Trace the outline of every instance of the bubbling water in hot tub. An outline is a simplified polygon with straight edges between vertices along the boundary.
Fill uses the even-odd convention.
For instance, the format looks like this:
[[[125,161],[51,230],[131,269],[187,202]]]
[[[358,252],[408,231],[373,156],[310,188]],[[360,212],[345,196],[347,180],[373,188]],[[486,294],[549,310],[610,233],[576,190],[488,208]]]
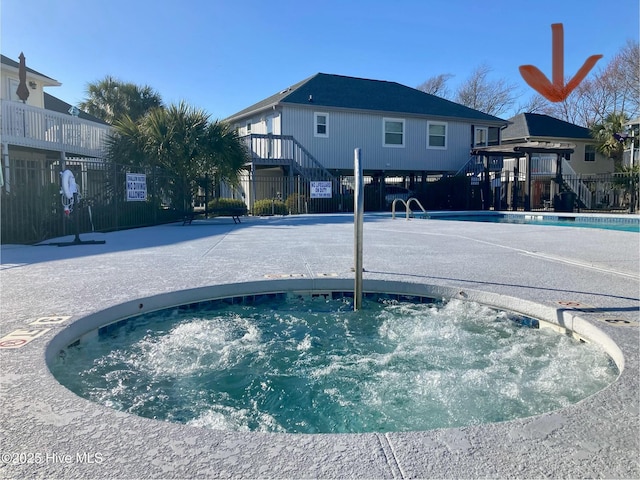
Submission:
[[[223,430],[303,433],[412,431],[511,420],[565,407],[597,392],[615,380],[619,370],[601,348],[546,329],[537,329],[538,321],[464,300],[436,302],[425,298],[409,301],[389,295],[368,295],[361,310],[353,311],[353,298],[342,294],[302,295],[288,294],[257,296],[250,302],[213,301],[141,315],[100,330],[100,334],[64,350],[50,368],[60,382],[79,395],[119,410],[146,417]]]

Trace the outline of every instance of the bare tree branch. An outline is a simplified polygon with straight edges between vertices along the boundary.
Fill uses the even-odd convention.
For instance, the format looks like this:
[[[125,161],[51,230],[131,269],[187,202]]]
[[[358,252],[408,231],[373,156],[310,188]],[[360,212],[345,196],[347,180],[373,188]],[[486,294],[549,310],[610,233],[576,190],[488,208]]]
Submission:
[[[562,102],[550,102],[535,93],[523,104],[517,106],[515,112],[542,113],[579,125],[587,127],[603,122],[611,114],[623,113],[627,118],[636,118],[640,113],[640,46],[637,41],[630,40],[598,71],[592,73]],[[512,111],[518,96],[516,86],[504,79],[490,80],[489,75],[492,69],[486,64],[480,64],[452,96],[446,82],[454,76],[447,73],[433,76],[417,87],[419,90],[446,98],[491,115],[499,116]]]
[[[417,87],[417,89],[426,93],[438,96],[443,98],[450,99],[451,97],[450,90],[447,85],[447,81],[455,75],[445,73],[447,74],[440,74],[429,78],[424,82]]]
[[[458,89],[455,96],[455,101],[468,107],[481,111],[490,115],[499,116],[507,111],[514,105],[516,97],[515,93],[516,89],[515,85],[503,79],[493,80],[487,78],[492,69],[486,64],[482,64],[474,70],[471,75]]]
[[[609,115],[623,113],[629,118],[633,118],[639,114],[640,92],[640,50],[637,42],[628,41],[626,45],[600,70],[596,72],[589,78],[582,81],[566,100],[562,102],[549,104],[547,114],[566,121],[587,127],[604,122]]]
[[[534,94],[523,104],[518,105],[516,109],[516,113],[533,113],[546,114],[549,110],[549,101],[545,99],[542,95],[538,94]]]

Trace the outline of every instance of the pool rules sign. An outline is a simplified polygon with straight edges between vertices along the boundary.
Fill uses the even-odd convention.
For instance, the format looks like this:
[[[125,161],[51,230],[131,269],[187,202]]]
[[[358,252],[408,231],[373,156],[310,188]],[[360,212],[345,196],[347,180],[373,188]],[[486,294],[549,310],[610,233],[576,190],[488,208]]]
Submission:
[[[332,181],[310,181],[310,198],[332,198]]]
[[[145,174],[126,174],[126,201],[147,201],[146,175]]]

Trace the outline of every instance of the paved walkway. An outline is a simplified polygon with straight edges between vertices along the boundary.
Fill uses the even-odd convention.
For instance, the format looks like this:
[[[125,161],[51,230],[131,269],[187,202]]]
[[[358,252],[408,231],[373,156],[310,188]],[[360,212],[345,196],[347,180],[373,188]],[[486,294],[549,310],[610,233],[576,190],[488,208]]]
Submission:
[[[639,338],[640,234],[581,228],[397,219],[366,215],[364,230],[364,280],[382,280],[432,286],[457,292],[477,292],[498,298],[516,297],[554,311],[573,313],[586,321],[580,328],[595,338],[609,340],[621,350],[624,366],[620,378],[611,386],[573,406],[531,418],[495,424],[422,432],[349,435],[301,435],[219,432],[130,416],[79,398],[57,383],[44,363],[46,347],[58,333],[71,332],[81,318],[114,305],[177,290],[250,281],[272,281],[283,274],[300,274],[302,281],[324,278],[353,279],[353,217],[346,214],[245,219],[237,226],[229,218],[195,222],[190,227],[177,224],[103,234],[83,234],[82,239],[105,239],[104,245],[52,246],[3,246],[1,252],[1,310],[0,337],[9,337],[9,346],[42,333],[21,348],[0,348],[1,381],[0,478],[303,478],[480,478],[602,477],[607,478],[640,478],[640,391]]]

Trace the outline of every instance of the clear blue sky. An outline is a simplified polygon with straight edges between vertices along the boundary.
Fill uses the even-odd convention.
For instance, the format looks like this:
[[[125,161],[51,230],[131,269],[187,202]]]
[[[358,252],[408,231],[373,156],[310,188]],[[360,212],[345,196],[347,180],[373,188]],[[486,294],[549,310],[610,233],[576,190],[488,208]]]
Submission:
[[[409,0],[325,0],[318,2],[297,0],[1,0],[1,52],[15,61],[22,50],[28,66],[61,82],[63,86],[47,88],[49,93],[74,105],[84,99],[87,85],[110,75],[124,81],[153,87],[167,104],[183,100],[210,113],[213,119],[226,117],[318,72],[392,81],[415,87],[431,76],[446,72],[455,75],[448,85],[453,89],[483,62],[492,68],[492,78],[506,78],[519,86],[522,104],[533,92],[520,77],[518,66],[533,63],[551,79],[551,23],[563,23],[565,39],[565,76],[572,76],[591,54],[604,54],[596,69],[605,64],[630,39],[639,40],[639,0]]]

